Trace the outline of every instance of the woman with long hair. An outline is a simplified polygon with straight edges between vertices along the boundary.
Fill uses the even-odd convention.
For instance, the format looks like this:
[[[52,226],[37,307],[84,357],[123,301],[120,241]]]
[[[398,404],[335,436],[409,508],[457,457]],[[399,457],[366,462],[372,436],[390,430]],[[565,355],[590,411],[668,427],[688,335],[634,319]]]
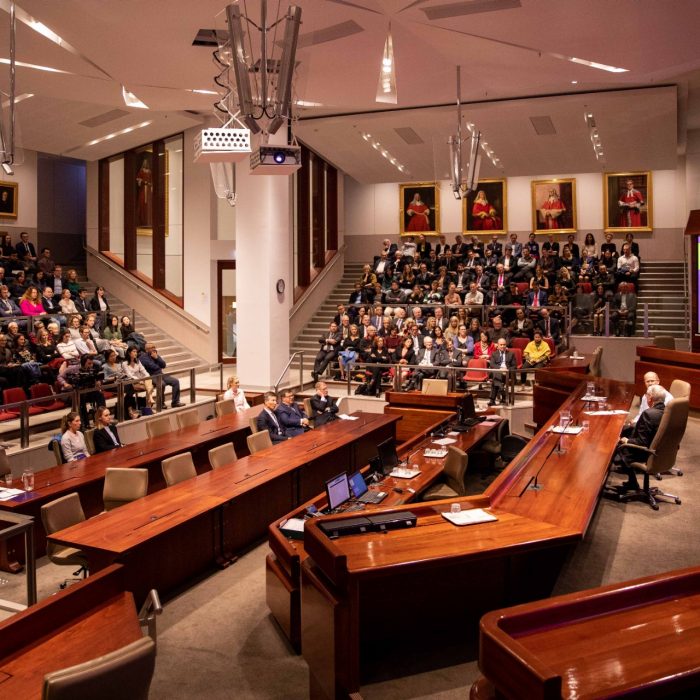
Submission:
[[[234,404],[237,412],[243,412],[250,407],[246,399],[244,391],[240,387],[240,379],[235,375],[231,375],[227,381],[227,389],[223,396],[224,400],[234,400]]]
[[[78,412],[71,411],[62,418],[62,427],[61,448],[66,462],[70,462],[85,458],[89,455],[84,436],[80,430],[81,426],[81,418]]]

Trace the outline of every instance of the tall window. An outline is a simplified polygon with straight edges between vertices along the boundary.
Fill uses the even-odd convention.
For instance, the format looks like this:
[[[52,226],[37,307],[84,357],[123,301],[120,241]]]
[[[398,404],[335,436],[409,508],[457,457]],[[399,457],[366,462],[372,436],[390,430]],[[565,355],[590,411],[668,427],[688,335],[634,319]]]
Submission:
[[[178,304],[182,305],[183,287],[183,134],[153,142],[103,160],[99,163],[99,250],[127,270]]]

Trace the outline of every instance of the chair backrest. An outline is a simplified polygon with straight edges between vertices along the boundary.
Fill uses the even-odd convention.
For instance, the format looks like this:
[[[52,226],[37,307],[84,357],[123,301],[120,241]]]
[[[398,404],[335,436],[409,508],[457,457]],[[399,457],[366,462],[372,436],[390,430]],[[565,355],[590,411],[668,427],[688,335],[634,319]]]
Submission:
[[[268,431],[260,431],[247,436],[247,443],[250,454],[254,454],[258,451],[272,447],[272,442]]]
[[[468,462],[468,454],[460,449],[450,445],[448,448],[448,452],[443,469],[443,475],[446,484],[460,496],[466,495],[466,489],[465,480]]]
[[[528,444],[528,440],[518,435],[509,434],[503,436],[501,440],[501,458],[504,463],[508,463]]]
[[[148,489],[148,470],[133,468],[106,468],[103,493],[104,510],[109,511],[124,504],[145,496]]]
[[[77,493],[71,493],[41,506],[41,518],[46,534],[49,535],[76,524],[85,520],[85,516]],[[60,546],[47,541],[47,553],[49,560],[56,551],[63,548]]]
[[[178,455],[166,459],[161,461],[162,470],[167,486],[171,486],[180,482],[198,476],[192,458],[192,453],[188,451]]]
[[[422,385],[421,393],[428,395],[446,396],[448,392],[448,381],[445,379],[424,379]]]
[[[166,434],[172,431],[172,427],[170,422],[170,418],[166,416],[158,419],[150,420],[146,423],[146,428],[149,439],[150,438]]]
[[[251,431],[252,435],[258,432],[259,430],[257,423],[257,417],[252,417],[250,418],[249,419],[249,424]]]
[[[473,358],[468,361],[468,369],[464,377],[466,381],[472,381],[477,382],[485,381],[489,378],[489,374],[483,370],[487,369],[488,361],[484,358]]]
[[[677,453],[686,429],[689,410],[689,398],[676,398],[669,402],[665,407],[660,425],[649,448],[656,452],[647,459],[647,470],[651,475],[667,471],[675,465]]]
[[[518,295],[522,296],[528,293],[529,291],[529,283],[527,282],[517,282],[516,287]]]
[[[215,412],[217,417],[223,417],[221,416],[232,414],[236,412],[235,402],[234,399],[229,399],[215,402]]]
[[[509,419],[503,419],[498,425],[496,432],[496,439],[500,444],[506,436],[510,435],[509,423]]]
[[[209,462],[213,470],[214,469],[229,464],[233,463],[237,461],[237,456],[234,448],[233,443],[225,443],[217,447],[210,449],[208,453]]]
[[[65,463],[65,458],[62,451],[61,444],[59,439],[53,438],[50,442],[50,446],[55,458],[57,466],[60,466]]]
[[[177,413],[176,416],[179,428],[197,425],[200,421],[198,410],[194,409],[196,410],[191,410]]]
[[[45,675],[42,693],[42,700],[90,700],[97,697],[103,700],[119,700],[126,697],[132,700],[147,700],[155,666],[156,646],[152,638],[145,636],[119,649],[86,662],[50,673]]]
[[[514,350],[517,348],[523,351],[530,341],[529,338],[518,338],[520,337],[511,339],[511,349]]]
[[[585,282],[580,284],[583,292],[589,295],[592,291],[592,284],[589,282]]]
[[[86,446],[90,455],[94,455],[95,453],[94,435],[95,429],[91,428],[92,429],[85,430],[83,434],[85,440]]]
[[[304,410],[311,424],[315,423],[314,422],[314,413],[313,409],[311,405],[311,399],[311,397],[303,398],[303,404]]]
[[[669,391],[675,399],[680,398],[690,398],[691,389],[691,385],[687,381],[676,379],[674,379],[671,384]]]
[[[27,396],[23,388],[19,387],[9,387],[4,389],[3,394],[3,403],[8,404],[21,402],[27,400]]]
[[[550,357],[554,357],[556,354],[556,346],[554,341],[553,338],[543,338],[544,341],[549,345],[551,354]]]
[[[514,347],[510,349],[513,352],[516,363],[516,366],[519,370],[522,366],[523,360],[523,350],[519,347]]]
[[[594,351],[592,359],[589,368],[589,374],[593,376],[597,377],[601,376],[601,358],[603,349],[602,346],[597,346]]]
[[[653,338],[653,345],[656,347],[666,349],[671,349],[675,350],[675,338],[668,336],[657,336]]]

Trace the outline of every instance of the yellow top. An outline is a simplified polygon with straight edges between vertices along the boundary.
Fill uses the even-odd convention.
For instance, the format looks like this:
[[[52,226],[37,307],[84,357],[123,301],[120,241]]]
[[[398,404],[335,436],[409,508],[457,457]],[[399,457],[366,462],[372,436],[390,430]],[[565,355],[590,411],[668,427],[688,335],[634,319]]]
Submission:
[[[548,359],[551,354],[551,350],[549,344],[543,340],[538,344],[533,340],[526,346],[523,352],[525,359],[532,363],[538,363]]]

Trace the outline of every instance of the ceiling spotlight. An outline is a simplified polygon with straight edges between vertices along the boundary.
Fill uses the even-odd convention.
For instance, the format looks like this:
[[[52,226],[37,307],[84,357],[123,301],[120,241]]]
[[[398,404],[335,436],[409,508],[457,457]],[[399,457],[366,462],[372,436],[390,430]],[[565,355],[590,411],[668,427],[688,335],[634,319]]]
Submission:
[[[2,168],[6,174],[11,176],[14,175],[13,169],[11,163],[8,161],[3,161],[2,164]]]
[[[275,163],[280,164],[284,163],[286,158],[285,153],[280,151],[276,151],[273,157]]]

